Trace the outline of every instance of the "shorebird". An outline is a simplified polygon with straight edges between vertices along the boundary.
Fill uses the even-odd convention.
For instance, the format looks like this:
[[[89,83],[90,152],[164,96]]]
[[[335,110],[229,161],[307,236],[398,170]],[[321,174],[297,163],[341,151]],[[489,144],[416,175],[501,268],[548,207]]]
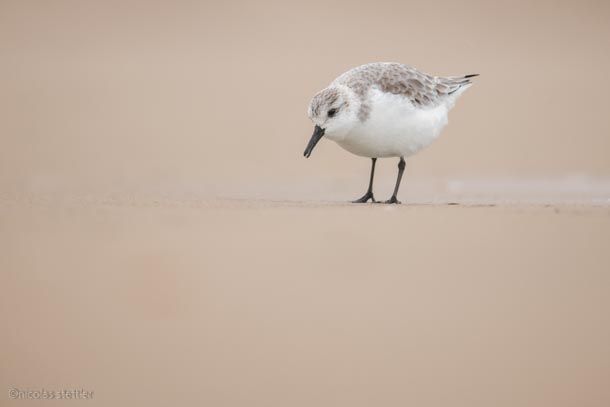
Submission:
[[[394,204],[400,203],[397,196],[405,166],[405,159],[431,144],[438,136],[448,121],[448,113],[457,99],[471,84],[471,78],[478,74],[448,77],[436,77],[421,72],[410,66],[398,63],[379,62],[363,65],[352,69],[339,76],[327,87],[316,94],[309,104],[308,115],[316,127],[303,155],[308,158],[316,145],[323,137],[334,141],[349,152],[372,160],[369,185],[366,193],[353,203],[377,202],[373,194],[373,180],[377,158],[399,157],[397,178],[393,194],[385,203]]]

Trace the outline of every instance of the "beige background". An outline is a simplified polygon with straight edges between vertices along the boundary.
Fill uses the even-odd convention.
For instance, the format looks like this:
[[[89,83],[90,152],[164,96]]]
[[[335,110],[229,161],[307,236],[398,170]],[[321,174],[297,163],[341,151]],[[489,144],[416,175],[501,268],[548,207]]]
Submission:
[[[429,1],[307,2],[14,1],[0,0],[0,405],[42,405],[45,401],[9,400],[9,389],[93,389],[94,400],[45,403],[73,405],[352,406],[610,406],[610,273],[610,119],[610,3],[603,1]],[[301,156],[312,129],[305,112],[310,97],[344,70],[370,61],[400,61],[437,75],[482,74],[450,114],[450,125],[435,144],[408,162],[401,207],[344,205],[364,191],[370,164],[323,140],[308,161]],[[385,199],[394,183],[395,161],[380,162],[376,192]]]
[[[312,130],[305,113],[310,97],[344,70],[369,61],[400,61],[437,75],[480,72],[476,85],[466,93],[450,116],[450,125],[439,141],[408,163],[409,177],[540,176],[582,174],[607,177],[610,173],[610,121],[607,116],[610,81],[610,6],[604,1],[572,2],[343,2],[125,2],[121,1],[37,2],[3,0],[0,16],[2,138],[0,182],[4,190],[44,193],[180,189],[209,195],[266,189],[292,188],[282,199],[307,199],[318,188],[341,188],[348,193],[365,183],[369,163],[347,154],[331,142],[321,144],[310,162],[300,157]],[[382,162],[383,180],[394,177],[395,163]]]

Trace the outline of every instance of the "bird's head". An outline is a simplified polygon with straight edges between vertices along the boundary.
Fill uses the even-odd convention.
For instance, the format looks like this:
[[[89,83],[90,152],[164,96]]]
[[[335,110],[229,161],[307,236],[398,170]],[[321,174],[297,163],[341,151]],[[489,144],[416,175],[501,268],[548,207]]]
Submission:
[[[314,147],[322,137],[337,141],[344,139],[353,126],[357,118],[358,104],[357,99],[348,87],[340,86],[330,86],[317,93],[312,99],[309,105],[308,112],[309,117],[315,125],[314,132],[304,153],[305,157],[309,157]]]

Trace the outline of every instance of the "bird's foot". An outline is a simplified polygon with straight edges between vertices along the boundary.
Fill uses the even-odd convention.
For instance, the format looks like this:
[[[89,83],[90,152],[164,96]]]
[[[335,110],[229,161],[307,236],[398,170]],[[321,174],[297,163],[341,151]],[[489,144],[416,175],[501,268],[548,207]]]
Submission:
[[[398,200],[397,200],[396,196],[392,196],[390,199],[384,202],[386,204],[400,204],[402,203]]]
[[[368,191],[365,195],[360,198],[356,200],[352,201],[352,203],[366,203],[370,199],[372,203],[374,203],[379,202],[375,200],[372,192],[370,191]]]

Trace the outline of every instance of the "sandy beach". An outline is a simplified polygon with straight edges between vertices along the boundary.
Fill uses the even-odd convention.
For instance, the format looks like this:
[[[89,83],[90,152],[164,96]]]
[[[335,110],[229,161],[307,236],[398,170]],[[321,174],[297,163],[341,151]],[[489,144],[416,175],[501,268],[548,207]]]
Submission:
[[[246,200],[182,201],[72,201],[68,203],[20,202],[2,203],[1,314],[3,329],[3,384],[12,388],[82,388],[96,391],[93,399],[84,405],[185,404],[216,405],[472,405],[538,406],[601,405],[610,399],[605,382],[609,374],[609,320],[610,208],[578,206],[375,205],[357,206],[337,203],[277,202]],[[14,405],[34,405],[37,401],[15,400]]]
[[[610,402],[610,124],[608,116],[610,5],[603,1],[431,2],[190,2],[32,2],[0,1],[0,405],[284,407],[340,406],[487,407],[608,407]],[[323,139],[308,161],[301,155],[313,128],[306,115],[309,98],[343,70],[370,61],[400,61],[438,75],[482,74],[450,113],[450,125],[433,145],[408,161],[399,206],[347,204],[365,191],[370,163],[352,155]],[[389,199],[396,175],[396,159],[378,162],[375,191],[377,199]],[[51,393],[56,400],[37,400]]]

